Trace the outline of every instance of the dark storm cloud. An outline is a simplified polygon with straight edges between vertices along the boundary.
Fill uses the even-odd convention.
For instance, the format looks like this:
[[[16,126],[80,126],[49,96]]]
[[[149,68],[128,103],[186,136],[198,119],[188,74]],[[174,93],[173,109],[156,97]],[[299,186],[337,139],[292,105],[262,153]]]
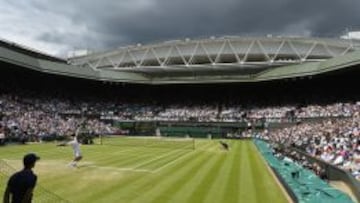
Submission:
[[[104,41],[105,46],[111,46],[115,44],[124,44],[141,42],[146,43],[153,41],[160,41],[168,39],[173,39],[189,37],[203,37],[215,35],[252,35],[281,34],[303,35],[305,32],[317,36],[333,36],[340,35],[346,28],[359,27],[360,17],[360,1],[356,0],[329,1],[325,0],[315,1],[307,0],[303,1],[293,0],[275,0],[271,1],[263,0],[234,1],[230,0],[217,1],[211,0],[183,0],[179,1],[157,0],[143,9],[131,11],[122,9],[122,4],[113,4],[109,6],[99,5],[89,8],[88,16],[92,12],[96,13],[96,16],[89,17],[91,28],[112,38]]]
[[[325,0],[215,0],[124,0],[120,1],[68,0],[47,2],[40,0],[26,1],[22,0],[15,4],[26,7],[25,12],[33,12],[44,15],[45,24],[52,29],[36,34],[36,40],[45,42],[66,44],[70,47],[80,47],[98,49],[110,49],[136,43],[148,43],[174,39],[193,38],[229,35],[259,35],[263,36],[268,34],[277,35],[288,35],[336,37],[344,33],[346,28],[355,29],[360,29],[360,0],[337,0],[333,1]],[[67,19],[66,25],[46,18],[49,14]]]

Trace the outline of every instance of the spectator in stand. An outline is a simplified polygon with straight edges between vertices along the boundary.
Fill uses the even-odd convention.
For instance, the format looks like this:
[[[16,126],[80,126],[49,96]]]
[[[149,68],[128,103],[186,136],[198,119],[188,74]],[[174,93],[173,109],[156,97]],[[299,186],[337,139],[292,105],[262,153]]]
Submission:
[[[5,130],[4,126],[0,123],[0,146],[5,144]]]
[[[312,155],[317,157],[325,161],[350,171],[356,178],[360,178],[360,138],[359,133],[360,121],[357,115],[353,117],[341,119],[323,120],[319,122],[304,123],[288,128],[279,129],[263,135],[262,138],[265,138],[273,142],[280,143],[287,145],[291,145],[301,149]]]

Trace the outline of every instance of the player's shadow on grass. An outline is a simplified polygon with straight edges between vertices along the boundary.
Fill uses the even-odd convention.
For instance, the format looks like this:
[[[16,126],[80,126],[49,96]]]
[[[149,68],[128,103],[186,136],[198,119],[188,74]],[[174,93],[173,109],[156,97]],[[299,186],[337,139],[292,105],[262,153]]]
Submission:
[[[80,164],[76,167],[79,168],[86,168],[95,167],[97,166],[93,163],[84,163]]]

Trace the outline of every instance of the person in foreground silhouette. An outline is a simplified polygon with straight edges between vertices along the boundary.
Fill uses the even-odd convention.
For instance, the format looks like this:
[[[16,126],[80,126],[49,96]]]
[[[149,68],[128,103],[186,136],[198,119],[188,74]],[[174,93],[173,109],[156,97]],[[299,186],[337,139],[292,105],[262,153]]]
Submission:
[[[11,176],[9,180],[5,191],[4,196],[3,202],[6,203],[31,203],[33,195],[33,191],[36,185],[37,180],[37,176],[33,173],[32,168],[34,168],[36,162],[41,158],[37,156],[37,155],[33,153],[29,153],[24,156],[23,160],[24,168],[20,171],[17,172]]]

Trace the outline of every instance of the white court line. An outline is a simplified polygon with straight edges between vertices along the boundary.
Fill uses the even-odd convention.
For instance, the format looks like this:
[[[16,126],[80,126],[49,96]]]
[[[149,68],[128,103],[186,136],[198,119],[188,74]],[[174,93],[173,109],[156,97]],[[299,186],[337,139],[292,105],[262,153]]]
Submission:
[[[116,171],[124,171],[139,172],[152,173],[152,170],[141,169],[129,168],[125,168],[109,167],[105,167],[93,165],[89,166],[85,166],[88,167],[102,169]]]
[[[156,173],[163,169],[164,168],[165,168],[177,162],[185,157],[189,157],[187,156],[191,155],[197,151],[195,150],[192,151],[178,158],[173,160],[158,168],[152,171],[152,173]],[[210,143],[203,145],[202,148],[204,148],[208,146],[206,145],[210,145],[212,144],[210,141]]]
[[[138,168],[144,165],[146,165],[155,161],[164,157],[169,156],[173,154],[175,154],[175,152],[179,152],[179,150],[174,150],[174,151],[170,153],[166,153],[163,155],[159,156],[155,158],[141,163],[132,167],[133,168]]]
[[[189,153],[178,158],[173,160],[158,168],[152,171],[152,173],[156,173],[160,171],[162,169],[170,165],[171,165],[176,162],[184,158],[185,157],[189,156],[190,155],[196,151],[191,151],[193,152],[189,152]]]
[[[128,168],[111,167],[101,166],[94,165],[93,162],[82,162],[77,166],[80,168],[94,168],[107,170],[118,171],[140,172],[145,173],[153,173],[153,170],[142,169]],[[50,160],[52,161],[46,160],[44,163],[44,161],[37,163],[37,165],[42,166],[61,166],[66,167],[67,165],[65,161],[61,161],[55,160],[57,161]],[[11,166],[8,162],[15,161],[20,161],[18,160],[6,159],[2,159],[3,161]]]

